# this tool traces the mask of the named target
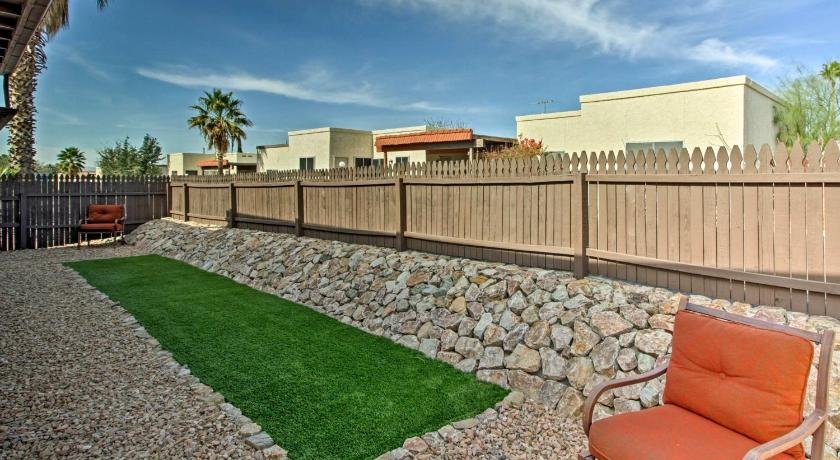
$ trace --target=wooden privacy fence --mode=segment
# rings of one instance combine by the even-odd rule
[[[114,177],[47,175],[24,175],[13,178],[0,178],[0,250],[10,250],[30,248],[42,248],[70,244],[76,241],[76,226],[85,215],[89,203],[120,204],[125,205],[127,232],[142,223],[168,215],[167,203],[168,177]]]
[[[385,246],[540,267],[573,270],[577,276],[601,275],[689,292],[840,318],[840,149],[835,141],[825,146],[757,148],[682,151],[584,153],[552,158],[398,165],[384,169],[370,168],[275,172],[234,176],[180,177],[171,183],[172,215],[184,219]]]

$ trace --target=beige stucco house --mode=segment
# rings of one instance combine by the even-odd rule
[[[168,154],[167,173],[170,175],[202,175],[217,174],[218,168],[216,155],[212,153],[199,153],[180,152]],[[223,165],[225,174],[233,174],[257,171],[258,159],[256,153],[229,153],[225,155]]]
[[[773,121],[773,107],[781,100],[770,91],[745,76],[737,76],[727,78],[580,96],[580,110],[516,116],[516,132],[523,137],[541,140],[549,152],[563,152],[656,149],[732,146],[775,144],[776,131]]]
[[[301,169],[319,169],[339,167],[356,167],[380,164],[384,161],[391,163],[459,160],[470,158],[489,148],[511,145],[514,139],[476,134],[471,129],[429,130],[425,125],[373,131],[328,127],[289,132],[287,144],[257,146],[259,171]]]

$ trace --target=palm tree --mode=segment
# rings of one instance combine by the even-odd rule
[[[197,113],[188,119],[188,128],[197,128],[205,139],[209,148],[216,150],[218,174],[222,174],[224,157],[231,145],[235,142],[240,153],[241,151],[241,143],[246,137],[243,127],[252,126],[252,122],[245,116],[241,109],[241,101],[235,98],[232,92],[224,93],[219,89],[213,89],[212,92],[204,92],[204,96],[199,98],[199,104],[190,107]]]
[[[24,173],[32,173],[35,168],[35,121],[36,110],[34,102],[38,76],[46,67],[45,44],[69,23],[69,0],[52,0],[49,5],[39,30],[34,33],[9,79],[9,106],[17,108],[17,113],[8,124],[9,130],[8,146],[12,167]],[[110,0],[96,0],[99,10],[104,9]]]
[[[829,61],[823,65],[820,74],[821,77],[828,81],[831,89],[830,93],[829,108],[829,125],[827,128],[827,137],[830,138],[836,136],[840,130],[838,130],[837,95],[837,83],[840,78],[840,62],[836,61]]]
[[[85,164],[85,153],[81,151],[76,147],[67,147],[60,152],[57,158],[59,163],[57,164],[59,172],[66,174],[71,174],[71,175],[80,173],[83,169]]]

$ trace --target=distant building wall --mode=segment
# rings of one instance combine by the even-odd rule
[[[345,167],[354,167],[356,158],[370,159],[373,146],[373,137],[370,131],[363,131],[336,129],[331,130],[330,147],[331,156],[330,163],[327,167],[340,167],[340,163],[343,162]]]
[[[777,98],[770,91],[742,76],[667,86],[580,96],[581,109],[576,111],[520,116],[516,118],[517,134],[542,141],[549,151],[601,151],[625,149],[629,143],[636,146],[653,144],[669,146],[678,143],[687,148],[714,146],[774,143],[776,133],[772,120],[773,106]]]
[[[426,125],[371,131],[327,127],[289,132],[288,144],[269,145],[259,147],[258,171],[277,170],[293,170],[300,169],[302,158],[312,158],[313,169],[341,167],[356,167],[360,159],[368,160],[363,164],[369,164],[372,159],[383,159],[383,153],[375,151],[374,141],[377,136],[425,131]],[[398,158],[406,158],[413,162],[421,162],[426,160],[426,150],[392,153],[388,159],[394,161]]]
[[[201,168],[197,166],[198,161],[211,160],[216,158],[215,154],[189,153],[173,153],[168,155],[167,172],[168,175],[201,174]]]
[[[258,147],[258,171],[262,172],[272,170],[278,170],[291,169],[285,165],[291,162],[289,155],[289,148],[288,144],[279,144],[277,145],[273,145]]]
[[[775,95],[762,93],[761,88],[747,86],[745,93],[745,144],[762,145],[766,143],[773,145],[776,143],[777,129],[773,120],[775,113],[775,106],[779,100]]]
[[[345,162],[345,166],[353,166],[356,157],[370,158],[373,142],[370,132],[365,131],[326,127],[307,130],[290,131],[287,145],[267,146],[261,148],[260,171],[300,169],[301,165],[301,159],[306,159],[313,169],[320,169],[338,167],[340,162]]]

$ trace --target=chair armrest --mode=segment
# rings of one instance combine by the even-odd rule
[[[635,384],[651,380],[662,375],[667,371],[668,362],[645,373],[628,377],[603,382],[595,386],[586,401],[583,412],[583,427],[586,434],[588,435],[590,427],[592,423],[592,417],[597,400],[605,391],[616,388]]]
[[[824,410],[818,409],[812,412],[798,427],[784,435],[773,440],[757,446],[750,450],[743,458],[745,460],[754,460],[767,459],[785,451],[794,446],[803,442],[803,440],[814,433],[827,419],[827,415]]]

